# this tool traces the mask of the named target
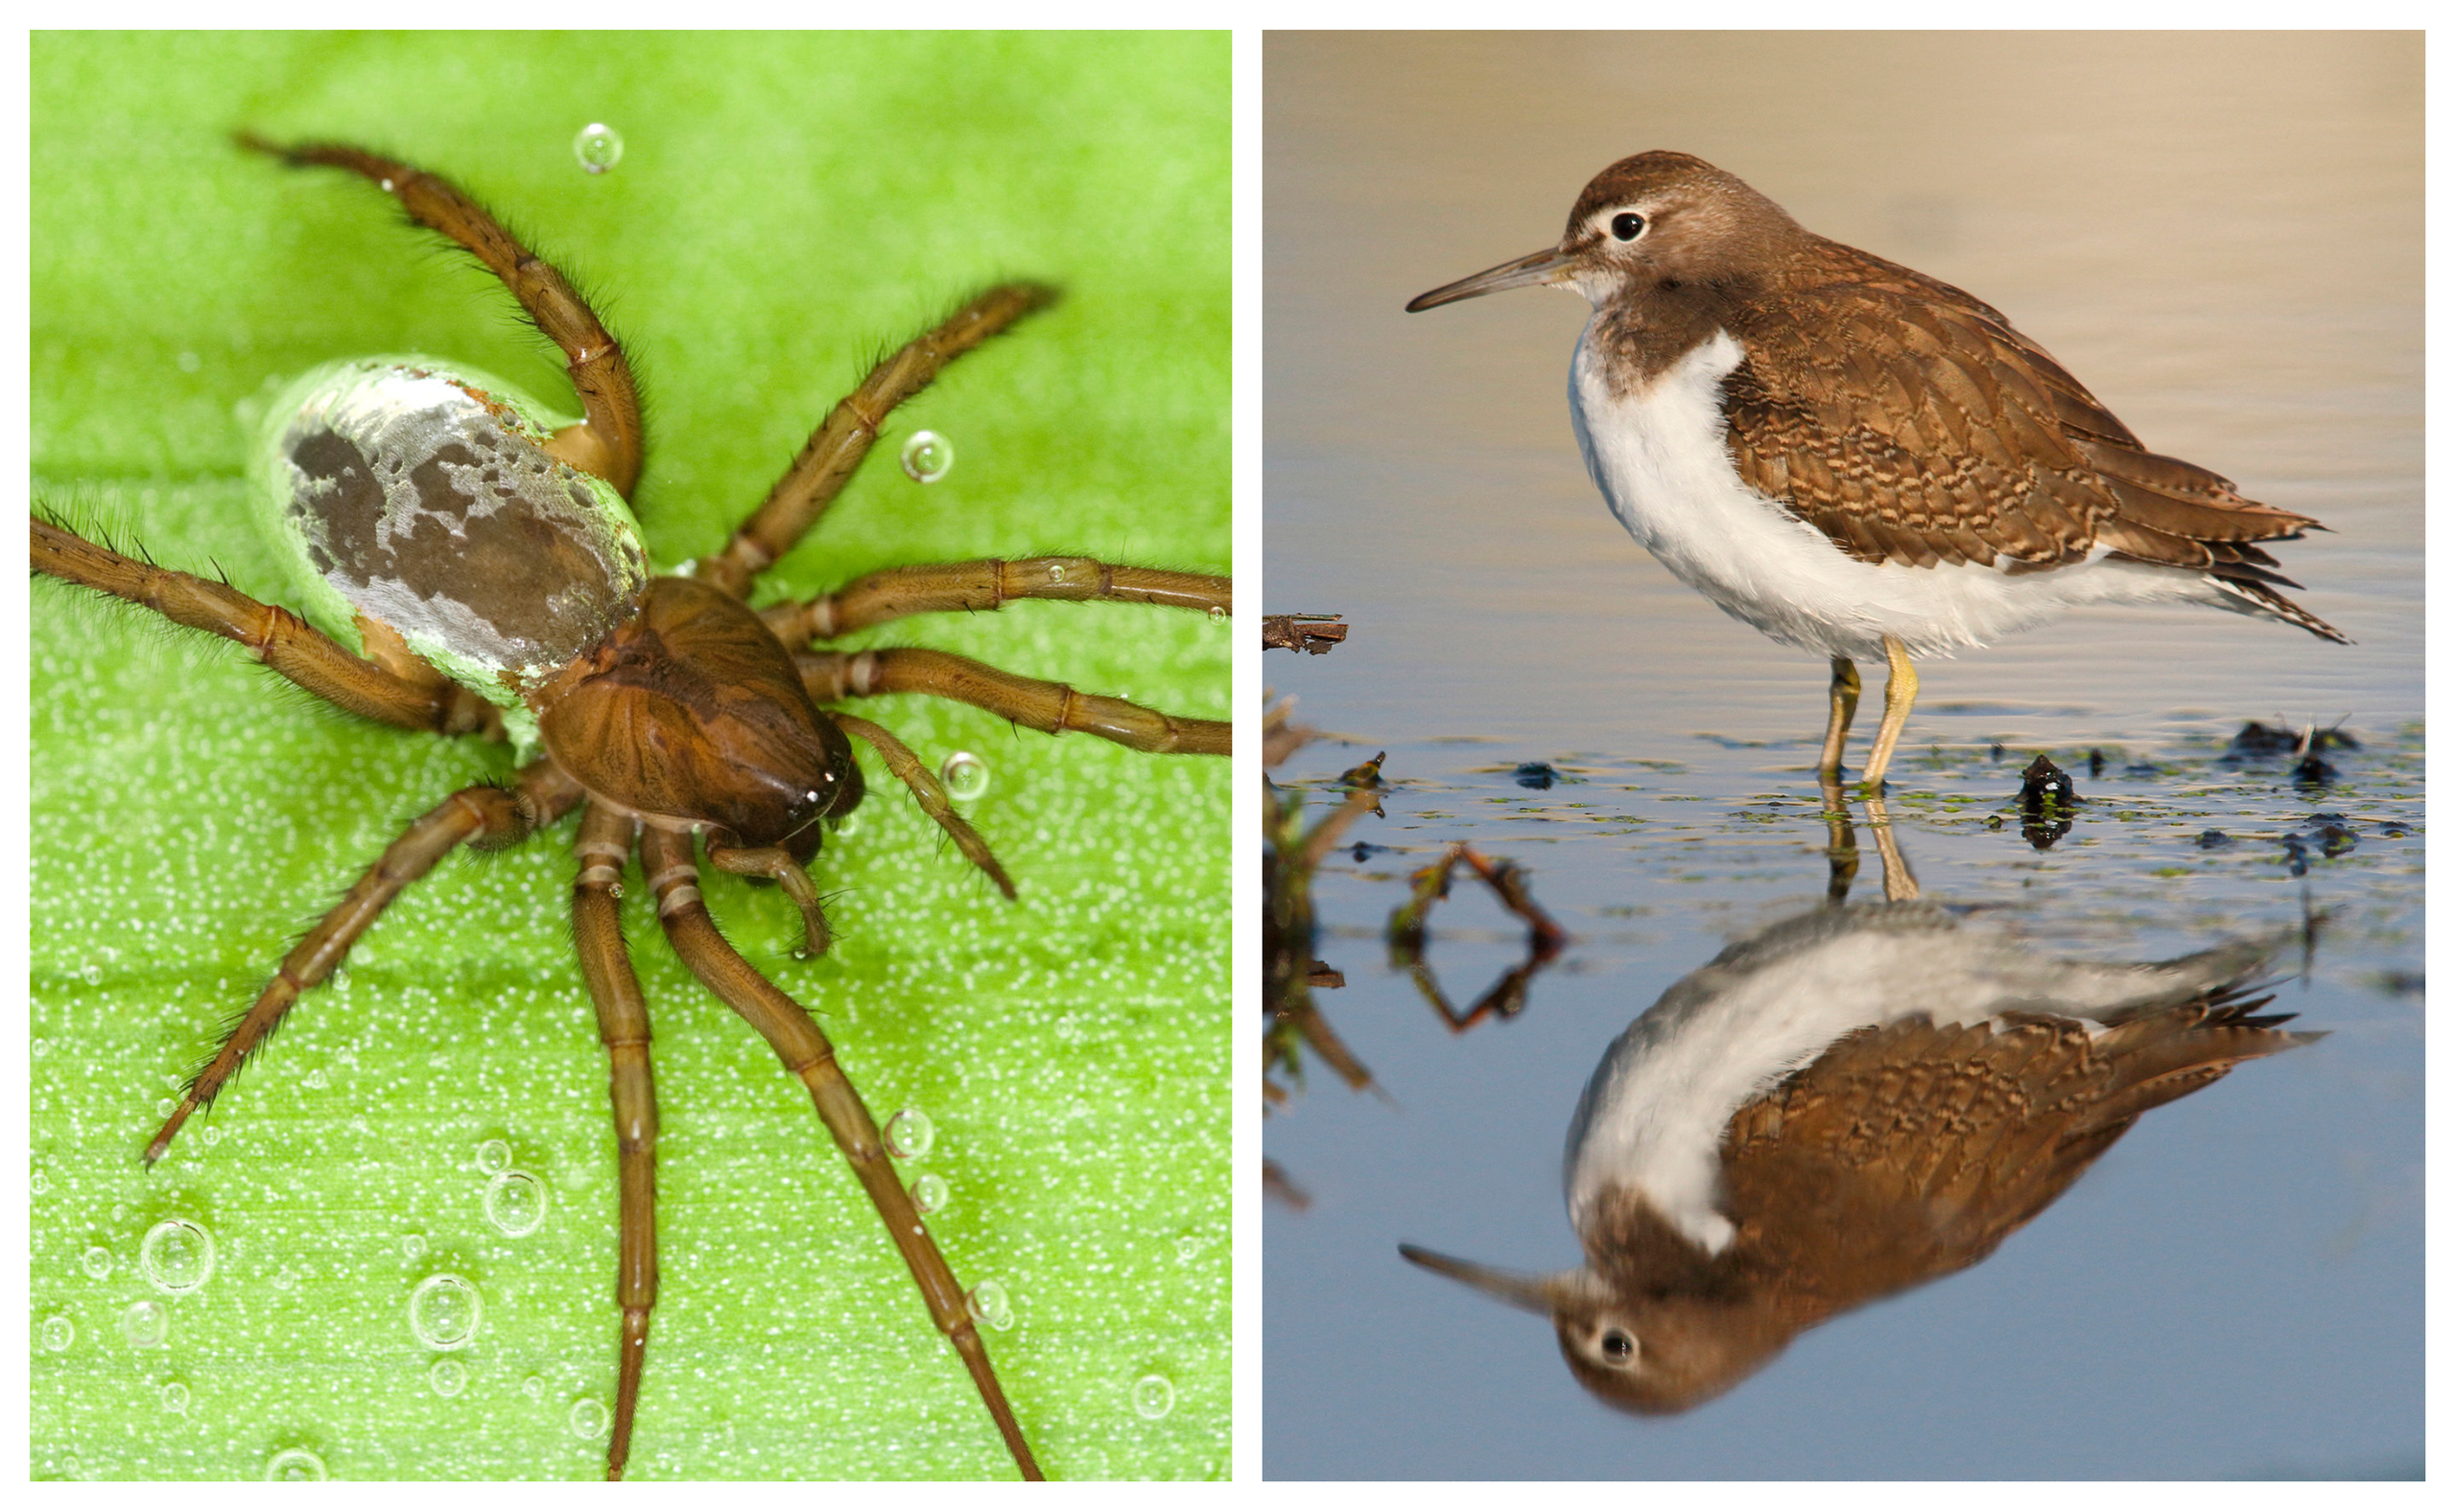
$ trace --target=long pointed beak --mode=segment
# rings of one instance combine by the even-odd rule
[[[1415,313],[1460,300],[1512,289],[1563,282],[1570,256],[1556,247],[1523,256],[1419,295],[1405,305],[1406,312]]]
[[[1405,1259],[1419,1266],[1452,1279],[1511,1305],[1550,1318],[1556,1301],[1562,1290],[1563,1278],[1506,1271],[1402,1243],[1398,1250]]]

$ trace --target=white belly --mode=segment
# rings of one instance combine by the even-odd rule
[[[1741,481],[1727,450],[1720,385],[1744,355],[1729,334],[1718,332],[1641,391],[1615,398],[1582,337],[1573,359],[1569,389],[1573,424],[1590,474],[1623,526],[1674,574],[1728,612],[1780,642],[1822,654],[1880,659],[1884,635],[1899,637],[1915,656],[1948,654],[2039,624],[2078,602],[2191,600],[2234,608],[2193,573],[2096,559],[2017,577],[1983,564],[1914,566],[1861,561]]]

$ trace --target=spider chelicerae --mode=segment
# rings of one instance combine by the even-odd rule
[[[880,1146],[879,1131],[810,1015],[723,942],[698,896],[698,860],[776,885],[793,900],[810,955],[830,943],[824,906],[806,871],[827,820],[847,815],[863,793],[852,742],[866,744],[966,857],[1011,897],[1014,886],[918,758],[877,723],[820,705],[897,691],[953,697],[1044,730],[1085,730],[1143,750],[1225,754],[1229,730],[911,648],[837,654],[814,644],[909,613],[995,607],[1026,598],[1228,609],[1227,579],[1066,557],[884,569],[815,599],[747,609],[756,578],[807,532],[868,450],[886,413],[952,360],[1047,302],[1049,291],[1020,283],[992,289],[882,364],[824,422],[767,500],[723,547],[680,576],[651,577],[626,502],[641,469],[640,413],[623,350],[559,272],[522,248],[483,208],[438,177],[353,147],[280,147],[244,136],[257,150],[362,174],[499,275],[566,360],[585,418],[561,425],[509,385],[432,358],[336,362],[301,379],[271,409],[259,469],[269,512],[325,622],[354,630],[363,654],[225,584],[154,567],[37,517],[31,537],[35,567],[236,641],[298,686],[349,711],[414,729],[512,742],[531,758],[508,783],[463,789],[413,822],[299,944],[193,1082],[145,1153],[155,1160],[305,991],[326,978],[385,906],[456,847],[501,848],[579,811],[573,917],[580,963],[611,1058],[622,1193],[618,1299],[623,1314],[606,1473],[620,1475],[629,1451],[655,1295],[654,1108],[645,1004],[618,921],[624,866],[636,854],[660,924],[692,972],[758,1028],[806,1085],[1024,1473],[1038,1472],[956,1283]]]

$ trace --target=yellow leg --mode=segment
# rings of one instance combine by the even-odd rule
[[[1869,791],[1879,791],[1886,770],[1918,692],[1918,680],[1905,647],[1899,638],[1887,634],[1882,640],[1889,667],[1882,720],[1864,776]]]
[[[1871,791],[1866,800],[1870,824],[1877,843],[1883,877],[1883,891],[1887,902],[1916,900],[1920,895],[1919,886],[1906,860],[1900,850],[1883,799],[1877,791]]]
[[[1854,664],[1847,657],[1836,655],[1831,658],[1831,675],[1829,722],[1817,769],[1821,778],[1830,782],[1838,782],[1844,743],[1854,714],[1860,691],[1860,682]]]

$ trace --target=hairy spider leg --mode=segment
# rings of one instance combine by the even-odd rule
[[[902,647],[851,653],[797,652],[793,660],[815,703],[899,693],[919,693],[970,704],[1044,733],[1083,732],[1145,752],[1219,755],[1231,753],[1231,722],[1177,717],[1119,698],[1083,694],[1067,684],[1024,677],[954,653]]]
[[[1015,886],[984,840],[957,812],[937,778],[905,744],[883,727],[867,720],[840,712],[822,710],[820,716],[833,721],[839,729],[870,745],[912,792],[920,808],[947,833],[961,853],[974,864],[987,874],[1010,902],[1017,897]]]
[[[636,821],[594,803],[584,812],[574,846],[579,862],[573,893],[575,934],[579,961],[610,1062],[612,1110],[617,1139],[620,1201],[617,1297],[622,1312],[617,1395],[605,1474],[608,1480],[621,1478],[626,1465],[644,1368],[648,1335],[657,1290],[654,1169],[658,1125],[646,1000],[630,959],[620,920],[618,888],[637,828]]]
[[[461,790],[410,824],[324,917],[287,954],[254,1004],[229,1029],[214,1056],[191,1080],[176,1109],[141,1157],[148,1167],[160,1159],[192,1112],[212,1102],[225,1082],[274,1029],[301,994],[324,980],[390,904],[458,845],[490,851],[518,843],[575,806],[584,794],[549,758],[541,758],[519,771],[509,787],[480,785]]]
[[[483,207],[449,181],[414,167],[346,144],[312,142],[283,146],[244,130],[236,138],[241,146],[279,157],[292,166],[324,165],[358,173],[396,198],[414,221],[448,237],[476,256],[515,295],[536,328],[565,354],[570,379],[582,404],[584,422],[557,434],[546,450],[560,461],[605,480],[628,499],[643,464],[643,426],[634,379],[619,343],[556,267],[528,250]]]
[[[718,554],[699,559],[693,576],[741,599],[746,597],[757,577],[792,548],[814,527],[875,443],[887,413],[928,386],[946,366],[1055,297],[1055,291],[1043,285],[1017,283],[990,288],[937,326],[877,365],[854,391],[838,401],[759,508]]]
[[[1011,560],[989,559],[889,568],[864,576],[836,591],[799,603],[784,602],[762,611],[764,621],[789,649],[837,637],[910,615],[934,612],[997,610],[1019,599],[1143,603],[1227,614],[1232,608],[1232,579],[1103,562],[1088,557],[1048,556]]]
[[[690,837],[655,828],[644,828],[638,839],[642,865],[656,899],[660,923],[676,953],[708,989],[752,1024],[809,1091],[820,1117],[865,1191],[920,1289],[933,1322],[957,1352],[1025,1478],[1043,1479],[969,1312],[963,1289],[932,1240],[912,1201],[891,1166],[873,1117],[838,1064],[832,1045],[807,1011],[745,962],[720,935],[703,903]]]
[[[260,663],[306,691],[344,710],[388,724],[449,735],[477,732],[498,740],[504,738],[498,710],[484,698],[442,678],[410,678],[358,656],[290,611],[255,600],[226,584],[133,559],[38,516],[31,518],[30,562],[36,571],[154,610],[172,622],[235,641]]]

